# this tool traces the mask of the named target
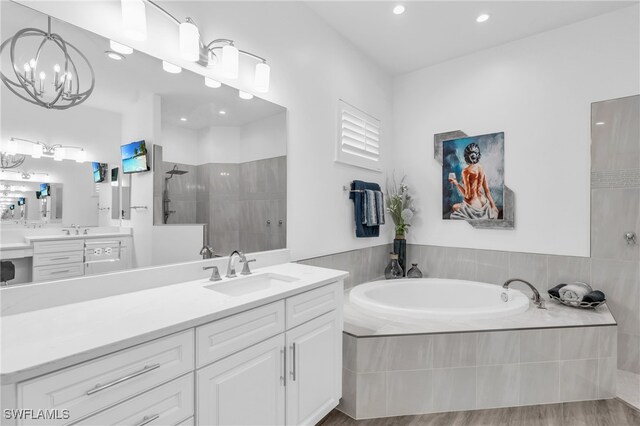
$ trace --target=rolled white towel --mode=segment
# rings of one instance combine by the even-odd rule
[[[559,293],[561,299],[567,301],[578,302],[582,301],[583,297],[594,290],[587,284],[579,282],[576,282],[560,288]]]

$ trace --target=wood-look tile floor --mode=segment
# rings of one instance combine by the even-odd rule
[[[430,414],[382,418],[356,421],[336,410],[330,413],[318,426],[434,426],[564,426],[640,426],[640,411],[636,410],[618,399],[603,400],[508,408]]]

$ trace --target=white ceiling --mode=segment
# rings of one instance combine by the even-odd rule
[[[52,30],[74,45],[86,55],[95,72],[95,90],[83,105],[116,112],[122,111],[122,106],[135,101],[144,94],[153,93],[160,95],[162,99],[161,122],[196,130],[212,126],[239,126],[286,111],[283,107],[257,97],[250,100],[243,100],[238,97],[238,90],[225,85],[217,89],[205,87],[203,76],[184,70],[179,74],[170,74],[162,70],[161,60],[136,51],[121,62],[110,59],[103,53],[109,49],[109,40],[90,32],[53,18]],[[1,0],[1,34],[3,41],[24,27],[32,27],[46,29],[47,19],[45,15],[15,3]],[[8,69],[8,55],[3,54],[2,69]],[[226,115],[222,116],[217,112],[222,109],[226,111]],[[180,121],[181,116],[187,118],[186,122]],[[17,62],[22,63],[29,58],[24,58]]]
[[[306,1],[309,7],[360,50],[392,75],[399,75],[478,51],[567,25],[638,3],[638,1],[400,1]],[[393,15],[392,8],[399,3],[406,5],[406,12],[401,15]],[[484,23],[477,23],[475,19],[481,13],[491,14],[490,20]]]

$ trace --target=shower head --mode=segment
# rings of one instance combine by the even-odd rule
[[[182,175],[188,173],[188,171],[180,170],[176,167],[178,167],[176,163],[174,166],[171,171],[166,172],[166,174],[171,175],[171,178],[174,175]]]

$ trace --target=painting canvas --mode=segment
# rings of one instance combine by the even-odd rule
[[[443,219],[460,220],[502,220],[504,212],[504,132],[484,135],[465,137],[442,141],[442,151]]]

